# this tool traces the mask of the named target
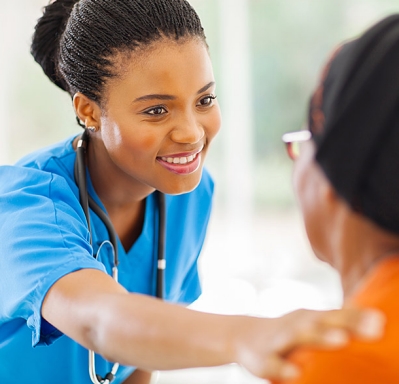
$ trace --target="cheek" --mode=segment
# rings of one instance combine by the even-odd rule
[[[104,121],[102,124],[102,138],[105,146],[109,152],[118,152],[121,154],[132,156],[137,155],[141,158],[144,153],[148,154],[152,153],[159,144],[159,134],[153,133],[149,130],[145,130],[135,129],[135,124],[119,124],[113,121]]]
[[[107,149],[118,148],[122,145],[123,141],[123,135],[119,125],[114,121],[103,117],[101,120],[101,134],[103,142]]]
[[[318,248],[318,243],[321,237],[319,231],[321,223],[321,217],[322,207],[320,203],[320,191],[317,185],[317,181],[312,176],[312,168],[299,162],[295,164],[293,181],[295,192],[301,211],[307,235],[313,248]]]
[[[154,149],[158,149],[160,141],[158,136],[156,134],[152,134],[148,132],[145,134],[141,134],[137,132],[132,132],[129,136],[129,143],[131,143],[131,146],[135,148],[138,151],[150,154],[155,151],[154,150]]]
[[[204,125],[206,128],[208,141],[212,140],[217,134],[219,131],[221,127],[221,114],[220,109],[218,105],[216,105],[214,109],[208,118]]]
[[[293,184],[295,195],[297,199],[301,209],[303,212],[303,207],[305,202],[306,190],[305,192],[306,186],[306,173],[304,168],[300,162],[301,161],[298,161],[294,163],[293,175]]]

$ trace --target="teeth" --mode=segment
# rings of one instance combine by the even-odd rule
[[[162,157],[162,160],[167,162],[171,164],[186,164],[192,162],[197,156],[197,154],[193,155],[191,155],[187,157],[174,157],[176,158],[168,157]]]

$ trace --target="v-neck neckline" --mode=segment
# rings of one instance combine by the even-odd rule
[[[151,194],[145,198],[145,206],[144,219],[142,228],[141,232],[136,240],[130,248],[126,251],[122,244],[120,239],[118,235],[116,235],[118,247],[118,252],[119,256],[129,257],[134,254],[136,249],[141,245],[138,245],[147,239],[151,236],[151,225],[152,227],[155,219],[150,217],[151,212],[154,212],[154,203],[153,194]],[[107,210],[94,189],[90,176],[89,172],[87,170],[87,189],[89,194],[104,212],[108,215]]]

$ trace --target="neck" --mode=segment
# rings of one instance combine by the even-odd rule
[[[399,237],[382,229],[369,220],[355,213],[351,212],[349,216],[341,222],[339,234],[331,237],[331,257],[333,266],[337,269],[340,274],[345,298],[351,296],[361,282],[363,278],[376,264],[385,259],[399,253]]]
[[[106,207],[108,214],[116,232],[126,252],[128,252],[141,233],[143,228],[145,213],[145,200],[142,200],[135,204],[131,204],[127,207],[110,208]]]
[[[121,207],[126,207],[130,205],[135,205],[144,200],[149,194],[153,193],[155,189],[135,179],[130,175],[123,171],[119,166],[115,164],[105,148],[102,141],[92,138],[88,146],[87,155],[87,164],[93,186],[97,194],[103,203],[107,208],[114,209]]]
[[[148,195],[154,192],[154,188],[148,186],[134,179],[129,175],[125,173],[113,162],[101,141],[93,138],[88,145],[87,154],[87,164],[93,186],[97,194],[104,205],[109,215],[111,221],[120,240],[127,252],[141,233],[144,220],[145,208],[145,200]]]

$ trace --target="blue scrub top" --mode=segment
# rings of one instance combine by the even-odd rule
[[[108,233],[102,221],[90,210],[90,216],[93,233],[93,246],[91,246],[85,217],[79,202],[78,191],[73,175],[75,156],[71,137],[62,142],[29,155],[13,166],[0,166],[0,382],[8,384],[55,384],[60,383],[91,384],[88,372],[88,351],[47,323],[40,315],[42,302],[49,288],[64,275],[83,268],[92,268],[110,273],[113,259],[110,246],[105,244],[99,249],[104,240],[108,240]],[[204,169],[200,185],[192,192],[176,196],[166,195],[166,244],[165,301],[188,304],[197,299],[201,292],[197,267],[197,260],[203,244],[211,210],[211,203],[214,185],[209,173]],[[119,282],[129,291],[155,296],[158,225],[158,210],[155,193],[147,197],[144,223],[142,233],[130,250],[126,252],[118,239],[119,265]],[[110,371],[113,364],[105,360],[100,356],[96,356],[96,371],[103,376]],[[118,384],[131,374],[134,368],[121,366],[114,383]],[[88,179],[88,192],[105,211],[103,206]],[[92,256],[99,252],[97,260]]]

